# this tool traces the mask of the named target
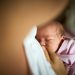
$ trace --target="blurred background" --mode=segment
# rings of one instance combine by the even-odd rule
[[[0,18],[1,16],[0,21],[0,73],[1,73],[0,75],[18,75],[16,74],[20,75],[24,75],[25,66],[24,62],[25,64],[24,52],[22,50],[23,39],[24,39],[26,32],[28,32],[28,28],[30,29],[32,26],[33,25],[37,24],[38,25],[43,23],[54,18],[52,17],[55,17],[55,19],[62,23],[69,35],[70,34],[71,36],[75,36],[75,0],[49,0],[51,1],[47,0],[35,0],[31,1],[33,0],[28,0],[24,2],[16,0],[14,1],[15,0],[11,1],[3,0],[0,3]],[[69,1],[68,6],[66,2],[66,1]],[[60,12],[59,14],[55,12]],[[53,15],[56,14],[57,16]],[[66,8],[63,7],[66,6]],[[27,26],[30,25],[30,27]],[[62,11],[61,9],[62,6]]]

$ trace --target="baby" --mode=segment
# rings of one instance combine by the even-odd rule
[[[65,66],[67,70],[69,75],[75,75],[75,69],[74,71],[75,68],[73,67],[75,64],[75,40],[71,38],[65,36],[65,31],[62,25],[63,24],[58,23],[60,22],[54,21],[49,24],[43,27],[38,28],[36,38],[39,42],[43,48],[45,52],[47,58],[49,61],[49,57],[48,54],[46,50],[47,47],[49,51],[50,50],[51,50],[55,52],[56,54],[57,52],[57,54],[61,59],[64,63]],[[60,66],[61,68],[61,65]]]

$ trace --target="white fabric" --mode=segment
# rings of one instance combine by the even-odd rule
[[[42,48],[38,42],[35,38],[36,33],[37,31],[37,27],[36,26],[34,27],[33,28],[30,32],[28,36],[24,39],[24,44],[25,50],[29,64],[32,74],[33,75],[56,75],[52,68],[50,64],[46,59],[45,55]]]

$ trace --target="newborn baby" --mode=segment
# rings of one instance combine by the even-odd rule
[[[54,50],[52,51],[56,52],[59,45],[59,44],[63,38],[64,34],[64,30],[62,26],[63,25],[59,25],[61,24],[57,22],[53,22],[48,25],[41,28],[38,28],[37,35],[36,37],[38,41],[39,41],[42,46],[46,46],[50,49],[48,50]]]
[[[74,71],[75,73],[74,69],[75,69],[74,67],[73,70],[72,67],[75,65],[74,62],[75,64],[75,40],[71,38],[67,37],[64,35],[65,33],[64,29],[62,25],[63,24],[58,23],[60,22],[54,21],[49,24],[43,27],[39,27],[37,33],[36,38],[39,42],[43,48],[45,52],[48,62],[49,60],[49,54],[47,53],[51,50],[57,53],[58,56],[60,57],[64,64],[67,70],[69,75],[74,75],[75,74]],[[46,47],[49,51],[48,52],[46,51]],[[72,71],[71,73],[71,68],[72,70]]]

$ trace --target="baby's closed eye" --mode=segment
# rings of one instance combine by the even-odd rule
[[[54,39],[45,39],[46,42],[50,42]]]

